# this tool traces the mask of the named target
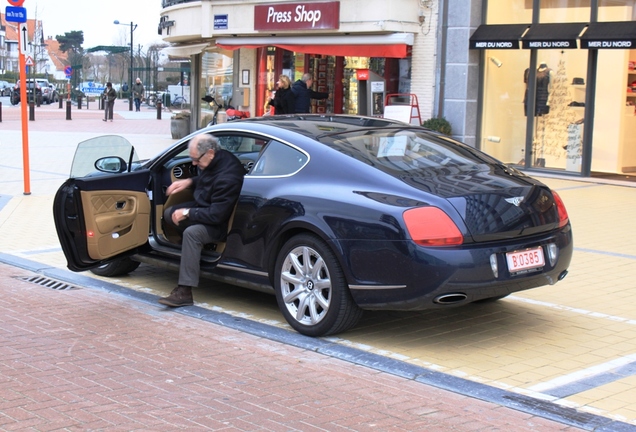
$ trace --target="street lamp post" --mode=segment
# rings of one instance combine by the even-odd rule
[[[133,51],[134,47],[133,42],[133,33],[137,26],[131,20],[130,25],[130,69],[129,82],[128,84],[130,93],[129,94],[129,111],[133,111],[133,99],[132,95],[133,75],[133,67],[134,55]],[[113,24],[122,25],[127,25],[129,24],[121,23],[116,19]]]

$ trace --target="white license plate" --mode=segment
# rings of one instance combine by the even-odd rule
[[[543,251],[541,247],[529,249],[526,250],[511,252],[506,254],[509,271],[513,273],[534,268],[543,267],[545,263]]]

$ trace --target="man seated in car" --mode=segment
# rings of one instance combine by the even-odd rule
[[[199,174],[194,177],[175,181],[166,190],[167,195],[178,193],[188,188],[193,189],[194,201],[178,204],[164,210],[164,222],[182,233],[182,249],[178,285],[169,296],[160,299],[159,303],[172,307],[193,305],[192,288],[198,286],[200,274],[200,260],[203,247],[207,244],[224,240],[227,232],[228,223],[237,201],[243,184],[245,169],[238,159],[231,153],[221,148],[217,138],[209,134],[195,136],[189,144],[189,153],[193,164],[199,167]]]

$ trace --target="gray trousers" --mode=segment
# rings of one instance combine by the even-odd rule
[[[223,237],[220,228],[216,226],[200,224],[194,224],[188,219],[181,221],[179,225],[175,225],[172,221],[172,213],[176,210],[182,208],[192,208],[196,207],[196,202],[188,202],[169,207],[164,212],[164,222],[182,233],[182,249],[178,282],[179,285],[198,287],[200,276],[200,262],[202,249],[206,244],[213,243]]]

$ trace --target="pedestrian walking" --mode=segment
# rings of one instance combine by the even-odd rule
[[[117,95],[116,91],[113,88],[111,82],[107,82],[106,87],[102,95],[104,102],[104,106],[105,116],[103,120],[105,122],[109,120],[112,122],[113,120],[113,113],[114,103],[116,99]]]
[[[133,95],[136,111],[139,112],[140,110],[140,106],[141,102],[143,99],[145,90],[140,78],[136,78],[136,81],[134,85],[133,83],[132,90]]]

